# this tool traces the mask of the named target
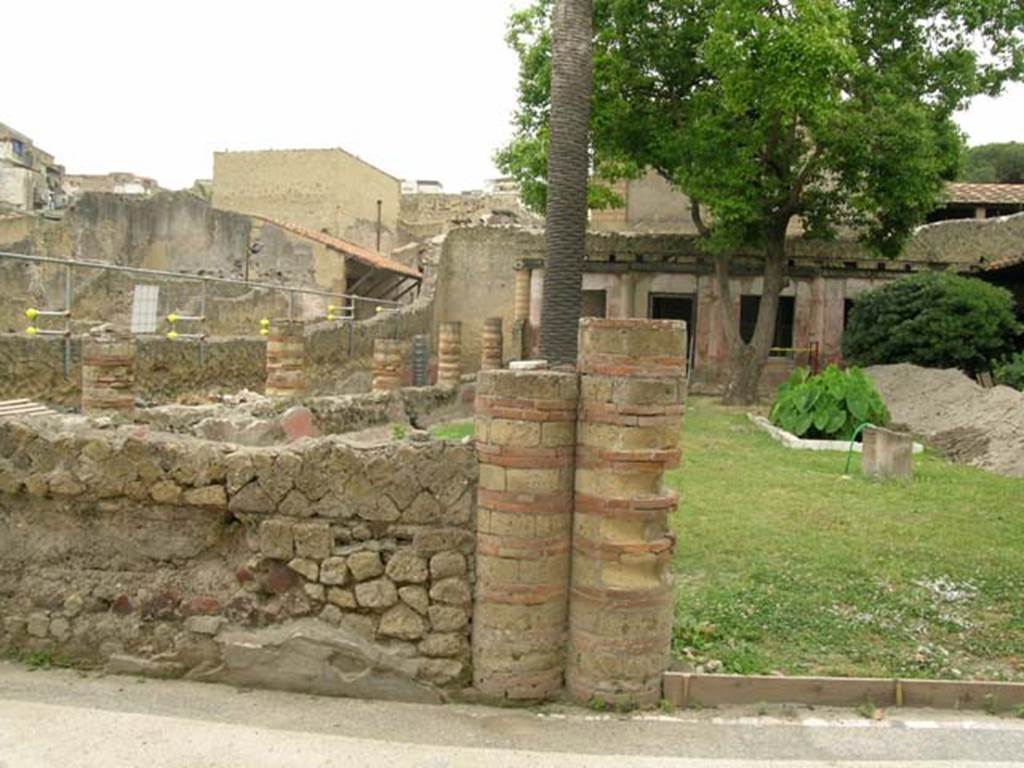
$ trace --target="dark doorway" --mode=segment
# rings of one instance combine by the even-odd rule
[[[672,319],[685,321],[687,325],[688,348],[687,353],[688,367],[692,369],[696,344],[697,304],[695,295],[689,294],[667,294],[651,293],[649,297],[649,303],[648,314],[651,319]]]
[[[776,319],[775,333],[772,346],[773,350],[783,349],[788,350],[793,347],[794,333],[795,301],[794,297],[780,296]],[[742,295],[741,302],[740,335],[744,342],[749,344],[753,336],[755,328],[760,305],[760,296],[752,295]],[[791,356],[792,352],[773,352],[772,356]]]
[[[581,317],[596,317],[603,318],[607,316],[607,294],[605,290],[582,290]]]

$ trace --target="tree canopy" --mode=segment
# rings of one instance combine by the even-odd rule
[[[986,144],[968,148],[965,153],[963,170],[960,176],[960,180],[972,182],[1024,184],[1024,143],[1009,142]]]
[[[594,0],[594,82],[591,122],[592,207],[616,202],[608,182],[653,168],[691,198],[693,216],[714,266],[732,368],[726,400],[753,402],[774,333],[777,306],[786,275],[785,242],[789,223],[801,219],[808,237],[830,238],[846,227],[883,255],[896,255],[914,227],[937,205],[945,181],[956,178],[964,142],[952,116],[976,94],[998,94],[1004,83],[1024,74],[1024,5],[1018,0]],[[519,105],[513,139],[497,155],[499,167],[519,180],[526,203],[540,210],[544,203],[550,130],[551,0],[534,0],[534,5],[512,15],[508,39],[521,61]],[[764,280],[756,327],[749,343],[735,329],[730,276],[730,256],[741,248],[764,256]]]
[[[590,192],[594,207],[616,201],[604,181],[633,175],[651,166],[710,211],[712,247],[762,246],[783,217],[803,217],[812,235],[830,237],[839,226],[855,226],[871,244],[890,254],[896,252],[909,232],[937,202],[943,181],[956,176],[962,145],[952,114],[977,94],[994,94],[1024,71],[1024,5],[1013,0],[596,0],[592,159],[598,181]],[[508,39],[521,61],[520,96],[514,139],[498,153],[499,166],[519,179],[527,205],[543,208],[548,130],[551,0],[540,0],[511,18]]]

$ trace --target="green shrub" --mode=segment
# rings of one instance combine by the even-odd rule
[[[976,279],[945,272],[927,272],[900,279],[865,294],[853,306],[843,341],[843,353],[848,362],[862,366],[906,362],[928,367],[962,369],[971,374],[990,369],[994,362],[1013,352],[1015,338],[1022,330],[1014,316],[1012,295],[1006,290]]]
[[[857,427],[865,422],[884,427],[890,420],[890,415],[874,384],[860,369],[852,368],[844,371],[831,364],[821,374],[811,375],[807,369],[798,369],[780,388],[770,412],[770,421],[796,436],[817,439],[851,439]]]
[[[996,383],[1012,387],[1020,391],[1024,392],[1024,352],[1021,352],[1006,360],[994,370]]]

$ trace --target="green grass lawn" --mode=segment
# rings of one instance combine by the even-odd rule
[[[433,427],[429,430],[431,435],[440,439],[459,441],[468,436],[472,436],[474,432],[474,420],[468,419],[442,423]]]
[[[675,652],[692,665],[720,662],[723,672],[767,673],[1006,679],[1024,680],[1024,482],[953,464],[931,454],[916,457],[914,481],[882,483],[861,477],[858,455],[854,459],[851,479],[841,479],[846,454],[804,452],[783,448],[749,423],[742,411],[723,408],[707,398],[690,398],[685,424],[683,466],[668,475],[668,483],[680,491],[681,503],[675,519],[679,542],[675,563],[678,596]]]

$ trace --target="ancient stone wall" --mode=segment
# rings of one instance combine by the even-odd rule
[[[472,447],[438,441],[384,443],[360,448],[340,437],[309,439],[287,446],[249,448],[157,432],[140,425],[98,430],[82,417],[41,417],[0,422],[0,648],[14,652],[48,651],[55,658],[106,666],[110,670],[333,694],[434,701],[469,681],[469,633],[477,469]]]
[[[241,389],[262,390],[265,377],[265,342],[261,339],[214,339],[203,343],[201,352],[199,342],[140,337],[136,339],[135,376],[136,397],[145,402],[167,402],[186,396],[233,392]],[[80,400],[81,382],[81,339],[75,336],[71,343],[71,367],[68,377],[64,373],[64,340],[56,337],[41,338],[15,334],[0,334],[0,399],[29,398],[64,406],[77,406]]]
[[[454,228],[482,224],[518,224],[528,226],[542,226],[543,219],[525,209],[516,193],[485,194],[481,193],[446,194],[422,193],[406,194],[401,195],[398,223],[400,241],[404,243],[426,240],[446,233]]]
[[[213,202],[219,208],[275,218],[319,231],[325,230],[331,234],[367,248],[388,252],[395,246],[401,185],[399,180],[341,149],[317,149],[215,152],[214,159]],[[381,246],[377,249],[377,201],[381,202]]]
[[[186,192],[162,192],[149,198],[96,193],[84,194],[59,222],[32,216],[0,219],[0,250],[65,259],[69,257],[89,261],[226,278],[243,279],[340,292],[345,292],[344,256],[266,222],[255,223],[247,216],[220,210]],[[134,285],[140,283],[160,286],[160,316],[173,312],[200,313],[199,283],[75,268],[73,318],[76,329],[104,321],[128,325]],[[65,267],[0,259],[0,329],[12,332],[23,330],[26,323],[22,313],[27,307],[58,308],[64,305]],[[204,331],[214,334],[257,334],[259,318],[286,316],[290,299],[286,293],[233,285],[207,283]],[[326,317],[329,298],[297,294],[294,309],[297,317]],[[261,249],[250,254],[250,243],[258,239]]]

